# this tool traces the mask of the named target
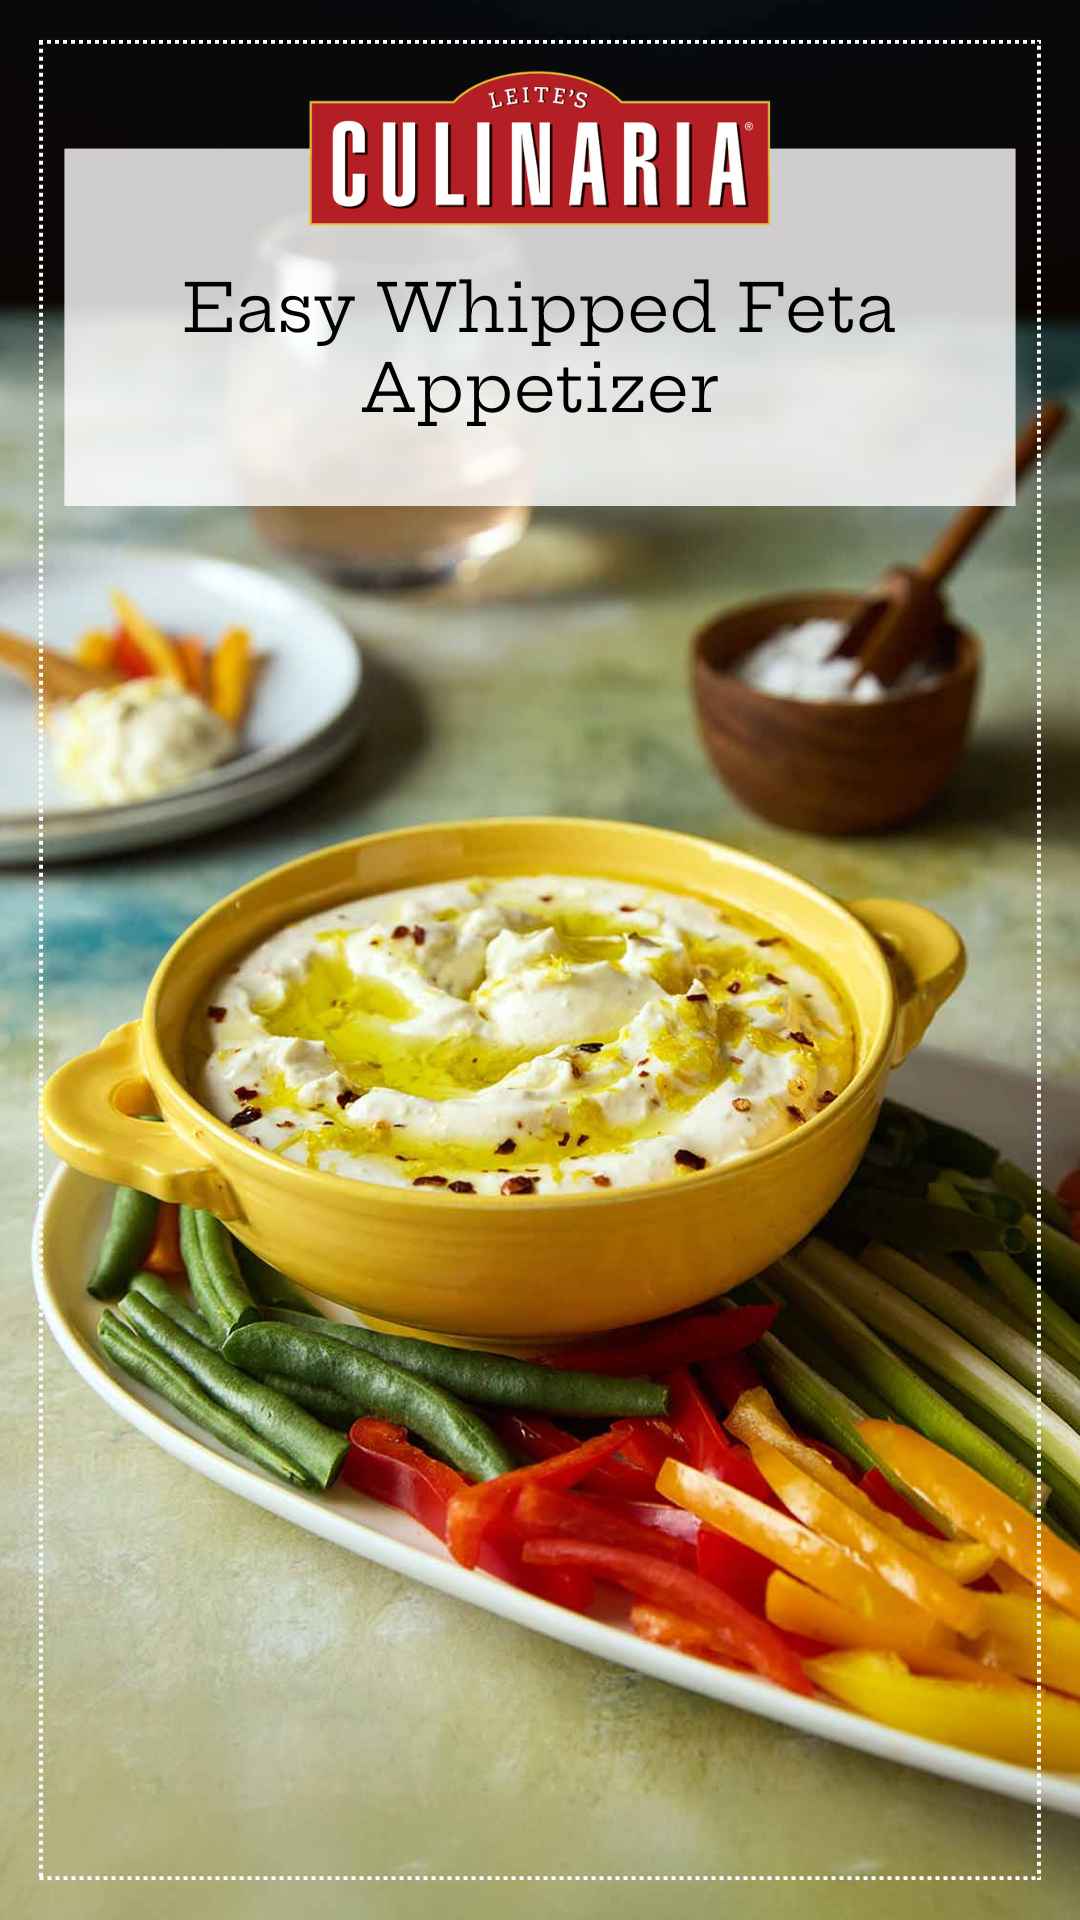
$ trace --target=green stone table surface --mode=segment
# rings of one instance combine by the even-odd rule
[[[35,1316],[25,1258],[35,1186],[34,879],[3,875],[5,1150],[0,1166],[7,1259],[3,1389],[5,1540],[3,1803],[13,1817],[5,1860],[11,1912],[76,1916],[421,1915],[900,1915],[926,1899],[951,1916],[1064,1913],[1076,1897],[1080,1825],[1044,1820],[1041,1886],[1012,1883],[1037,1869],[1032,1810],[817,1742],[549,1643],[301,1534],[185,1471],[111,1414],[44,1341],[45,1872],[72,1883],[34,1885]],[[843,895],[902,893],[947,913],[970,943],[971,974],[934,1028],[935,1045],[1027,1068],[1034,1058],[1034,510],[1031,490],[995,527],[955,581],[955,605],[987,641],[986,679],[973,747],[947,798],[912,831],[848,843],[796,836],[754,821],[714,781],[697,739],[687,686],[687,637],[719,605],[790,586],[862,584],[888,561],[915,557],[941,522],[935,510],[548,516],[468,593],[341,603],[368,651],[371,714],[366,744],[310,795],[239,830],[116,862],[47,870],[46,1065],[51,1066],[137,1012],[153,964],[193,916],[233,886],[324,841],[412,822],[500,812],[611,815],[691,830],[752,849]],[[1045,1026],[1047,1071],[1068,1076],[1080,1068],[1080,678],[1076,634],[1080,429],[1057,444],[1046,469]],[[48,537],[164,542],[270,564],[242,513],[75,512],[62,507],[59,336],[52,338],[47,383]],[[33,554],[33,333],[29,318],[0,326],[0,545],[8,556]],[[1047,337],[1046,391],[1080,387],[1080,332]],[[586,1875],[557,1885],[353,1881],[350,1875]],[[832,1876],[943,1875],[942,1887],[829,1885]],[[793,1884],[696,1885],[700,1876],[807,1876]],[[123,1885],[124,1875],[211,1875],[209,1884]],[[250,1875],[343,1877],[301,1886],[247,1884]],[[615,1881],[612,1876],[688,1876],[669,1887]],[[1021,356],[1020,409],[1030,402],[1030,341]]]

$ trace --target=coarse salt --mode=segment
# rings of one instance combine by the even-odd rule
[[[845,622],[832,619],[812,619],[779,630],[744,656],[735,666],[736,677],[763,692],[811,702],[834,701],[877,702],[927,685],[938,677],[923,664],[910,665],[889,688],[871,674],[865,674],[853,685],[858,663],[848,658],[828,658],[845,631]]]

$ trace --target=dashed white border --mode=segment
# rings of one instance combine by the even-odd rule
[[[39,1100],[45,1081],[45,813],[44,809],[45,475],[44,69],[46,48],[294,47],[589,48],[685,47],[690,48],[1032,48],[1035,52],[1035,412],[1042,408],[1042,39],[1036,38],[587,38],[534,40],[525,38],[123,38],[43,38],[38,41],[38,238],[36,547],[37,551],[38,731],[36,776],[38,823],[37,908],[37,1072]],[[1036,1737],[1035,1872],[1027,1874],[917,1873],[514,1874],[510,1873],[172,1874],[132,1873],[48,1873],[45,1869],[45,1322],[39,1306],[37,1333],[37,1593],[36,1862],[38,1883],[263,1884],[739,1884],[776,1883],[1037,1884],[1043,1880],[1042,1651],[1042,1595],[1036,1589]],[[1042,440],[1038,434],[1035,467],[1035,750],[1036,774],[1035,893],[1035,1158],[1040,1197],[1043,1166],[1043,869]],[[1042,1252],[1036,1241],[1036,1470],[1042,1476]],[[46,1177],[45,1148],[39,1132],[37,1159],[38,1196],[43,1197]],[[1041,1571],[1042,1523],[1037,1527],[1037,1565]]]

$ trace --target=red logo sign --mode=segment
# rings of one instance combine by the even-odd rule
[[[475,85],[452,102],[312,102],[310,129],[310,211],[312,224],[765,224],[769,218],[769,107],[767,102],[626,102],[592,82],[559,73],[529,72],[503,76]]]

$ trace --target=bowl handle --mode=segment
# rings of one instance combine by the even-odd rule
[[[225,1219],[237,1219],[242,1212],[226,1180],[163,1122],[149,1121],[145,1116],[157,1104],[143,1072],[139,1048],[139,1022],[131,1022],[110,1032],[96,1049],[78,1056],[57,1070],[45,1085],[42,1103],[42,1127],[47,1144],[66,1162],[101,1181],[136,1188],[166,1201],[180,1202],[211,1211]]]
[[[898,1016],[893,1062],[896,1066],[917,1046],[934,1016],[963,978],[967,963],[963,939],[947,921],[929,909],[908,902],[885,899],[866,899],[846,902],[848,910],[867,927],[883,949],[892,973],[898,1001]]]

